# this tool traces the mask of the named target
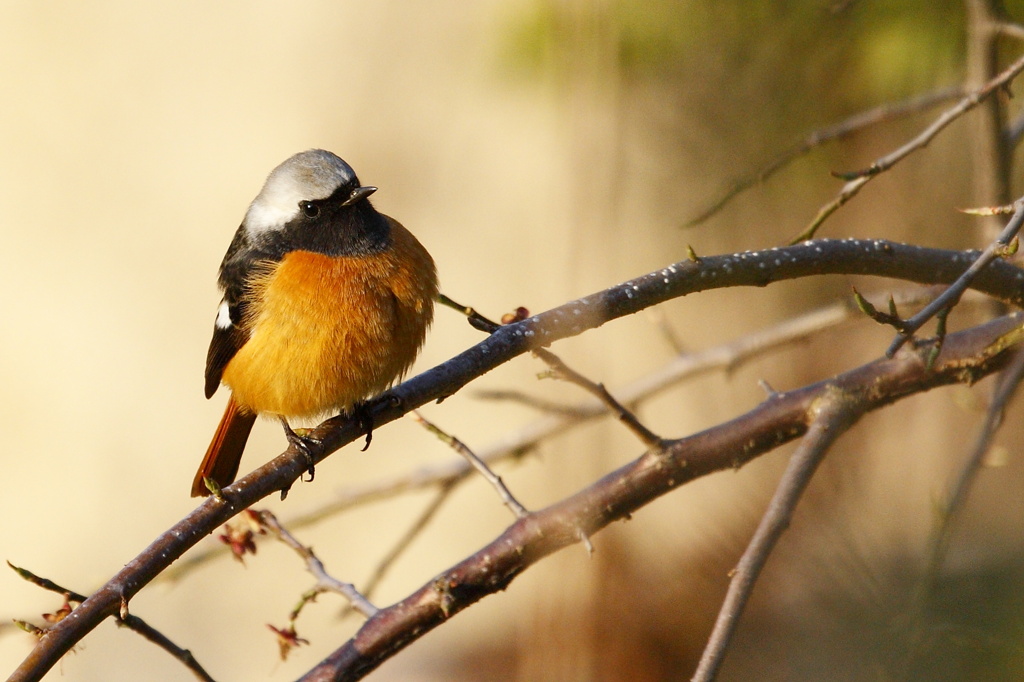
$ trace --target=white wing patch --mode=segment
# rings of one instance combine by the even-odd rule
[[[216,328],[223,330],[229,329],[233,325],[230,315],[230,308],[228,302],[224,299],[221,303],[218,309],[215,324]]]

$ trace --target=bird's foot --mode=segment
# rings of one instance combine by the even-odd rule
[[[365,442],[361,451],[365,452],[369,447],[373,437],[374,421],[370,403],[366,402],[355,403],[352,409],[352,416],[356,419],[361,430],[365,432]]]
[[[281,420],[287,440],[301,452],[306,460],[307,466],[306,472],[310,475],[307,482],[312,482],[315,477],[315,464],[314,451],[321,447],[321,442],[309,435],[313,430],[305,428],[292,429],[283,417]]]

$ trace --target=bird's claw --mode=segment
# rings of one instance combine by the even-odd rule
[[[315,465],[314,448],[318,448],[321,444],[320,441],[307,435],[309,431],[308,429],[301,429],[293,430],[283,418],[282,423],[285,431],[286,437],[291,445],[295,446],[305,458],[307,466],[306,471],[309,475],[307,482],[312,482],[315,477]]]

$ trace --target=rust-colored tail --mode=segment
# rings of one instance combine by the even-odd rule
[[[222,487],[230,484],[235,478],[247,440],[257,416],[243,411],[231,397],[211,443],[193,481],[191,495],[194,497],[210,495],[210,491],[204,483],[204,477],[213,479]]]

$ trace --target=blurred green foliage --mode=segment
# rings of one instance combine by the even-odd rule
[[[563,0],[535,0],[509,22],[504,48],[504,59],[520,76],[571,78],[592,52],[608,52],[619,72],[607,75],[669,84],[696,66],[718,65],[718,70],[757,69],[774,71],[788,79],[811,81],[832,74],[827,80],[835,85],[841,80],[854,96],[881,99],[904,95],[957,77],[964,50],[963,2],[959,0],[862,0],[842,4],[825,0],[807,0],[730,2],[654,0],[642,3],[629,0],[609,0],[605,2],[567,2]]]
[[[752,0],[731,3],[712,0],[597,0],[531,0],[507,20],[500,51],[504,71],[521,82],[548,88],[556,100],[576,92],[575,115],[612,109],[620,125],[609,134],[608,147],[648,155],[659,168],[676,168],[676,177],[705,196],[714,196],[729,179],[759,166],[810,133],[882,103],[897,102],[962,82],[967,40],[965,0]],[[828,171],[858,169],[919,130],[927,119],[920,116],[876,127],[839,151],[835,145],[816,152],[817,166],[802,164],[789,169],[786,184],[766,187],[793,218],[798,232],[836,187]],[[705,200],[659,199],[668,215],[694,214],[690,206]],[[1021,53],[1018,39],[1009,36],[1000,41],[1007,60]],[[1004,3],[1008,18],[1024,17],[1024,0]],[[819,197],[800,212],[794,211],[794,192]],[[968,202],[966,189],[950,192],[946,195]],[[633,135],[626,145],[623,130]],[[695,180],[694,163],[701,169]],[[602,101],[595,94],[612,95]],[[672,183],[671,170],[663,178]]]

